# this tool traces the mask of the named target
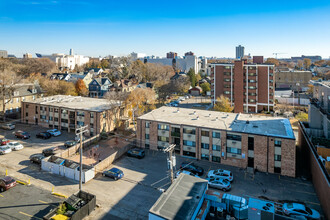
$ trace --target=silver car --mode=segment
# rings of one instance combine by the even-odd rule
[[[225,191],[229,191],[231,189],[231,185],[229,181],[224,179],[208,179],[208,183],[209,187],[219,189]]]
[[[308,219],[320,219],[320,215],[317,211],[306,206],[302,204],[298,203],[284,203],[282,207],[284,214],[291,216],[300,217],[305,217]]]

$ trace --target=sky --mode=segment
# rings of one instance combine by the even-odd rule
[[[75,53],[94,57],[112,55],[122,56],[134,52],[144,53],[148,55],[165,56],[167,52],[172,51],[177,52],[179,56],[183,56],[186,51],[193,51],[197,56],[218,57],[235,57],[235,47],[242,44],[245,48],[245,54],[262,55],[266,57],[275,57],[274,53],[280,53],[277,58],[305,55],[320,55],[324,58],[328,59],[330,55],[330,0],[310,0],[243,1],[217,0],[213,1],[201,0],[154,1],[149,0],[139,1],[129,0],[123,1],[101,0],[0,0],[0,50],[7,50],[9,54],[14,54],[18,57],[22,57],[23,53],[36,54],[68,53],[71,47]]]

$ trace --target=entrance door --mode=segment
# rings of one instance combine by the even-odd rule
[[[248,167],[254,168],[254,158],[250,157],[248,157]]]
[[[35,119],[35,124],[38,125],[38,118]]]

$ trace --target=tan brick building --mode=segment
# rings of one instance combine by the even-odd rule
[[[76,96],[71,96],[57,95],[53,96],[29,101],[22,102],[21,121],[28,124],[37,124],[49,128],[56,128],[60,130],[65,130],[74,132],[77,127],[87,125],[89,126],[89,132],[86,136],[95,136],[103,131],[108,132],[113,131],[117,122],[124,113],[124,110],[119,107],[120,103],[117,101],[111,101],[104,99],[100,99]]]
[[[160,149],[169,144],[176,144],[175,151],[181,155],[228,165],[245,168],[249,167],[263,172],[276,173],[288,176],[295,177],[296,163],[296,155],[295,138],[290,123],[288,119],[252,115],[189,109],[184,108],[162,107],[137,118],[137,137],[140,147],[149,148],[155,150]]]
[[[249,113],[255,113],[263,110],[266,111],[272,111],[274,106],[274,93],[275,89],[274,76],[274,65],[268,64],[250,64],[243,60],[238,60],[231,64],[211,64],[211,96],[213,104],[215,103],[217,98],[223,95],[229,99],[232,106],[234,106],[234,112],[238,113],[242,112]]]

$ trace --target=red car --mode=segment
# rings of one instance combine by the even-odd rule
[[[29,139],[30,137],[29,133],[21,131],[17,131],[16,133],[15,131],[15,136],[18,138],[25,139]]]
[[[1,146],[6,145],[10,142],[8,139],[2,138],[4,139],[0,139],[0,142]]]
[[[0,192],[3,192],[7,190],[16,186],[16,180],[9,176],[6,176],[0,179]]]

